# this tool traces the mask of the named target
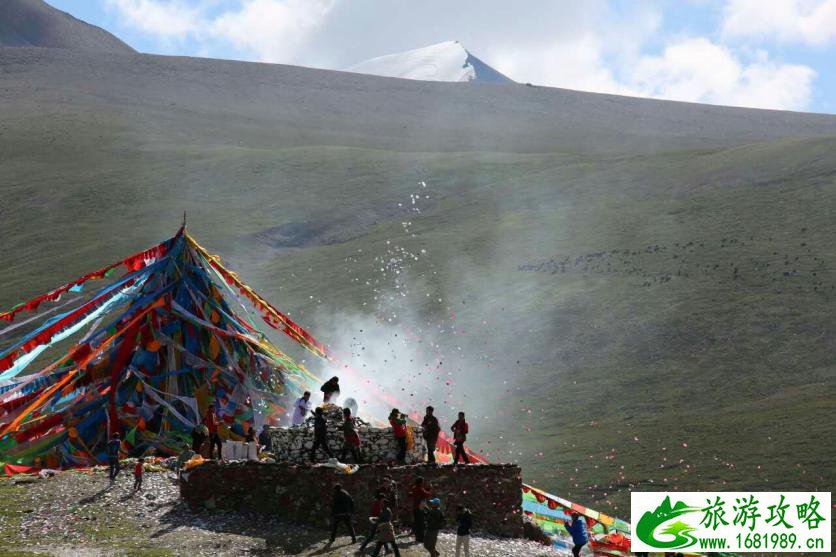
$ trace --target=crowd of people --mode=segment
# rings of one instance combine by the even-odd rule
[[[377,556],[381,550],[391,550],[396,557],[401,554],[394,535],[399,522],[400,497],[397,483],[387,474],[380,482],[370,509],[368,519],[368,531],[359,547],[361,553],[373,545],[372,555]],[[439,532],[447,523],[440,497],[434,496],[431,486],[421,477],[417,477],[407,493],[412,505],[411,530],[416,544],[422,544],[431,557],[439,556],[437,546]],[[293,425],[298,425],[309,419],[308,414],[313,413],[314,441],[310,456],[315,462],[320,448],[329,459],[334,456],[328,445],[327,426],[322,406],[310,411],[310,392],[306,392],[295,403]],[[356,543],[357,537],[351,517],[355,512],[353,497],[339,484],[334,487],[330,543],[335,541],[338,529],[344,524],[352,539],[352,543]],[[352,416],[351,408],[344,408],[342,426],[343,442],[340,460],[344,462],[349,455],[358,463],[362,463],[361,440],[357,430],[358,417]],[[395,459],[398,464],[406,464],[409,441],[408,415],[393,407],[388,418],[397,448]],[[436,464],[436,449],[442,429],[433,407],[427,405],[421,425],[422,435],[426,443],[428,464]],[[455,553],[457,557],[470,555],[470,534],[473,523],[472,513],[463,505],[458,505],[456,511],[457,533]],[[464,412],[458,412],[458,418],[451,427],[455,449],[453,463],[470,463],[465,446],[469,429]],[[333,377],[321,387],[324,403],[336,404],[339,397],[339,378]]]
[[[312,409],[311,394],[308,390],[294,402],[291,424],[296,427],[312,420],[314,441],[310,451],[311,460],[316,461],[321,450],[328,459],[337,457],[329,446],[327,423],[323,409],[324,404],[337,404],[340,394],[339,377],[333,377],[320,387],[323,394],[323,405]],[[208,440],[208,458],[213,460],[216,448],[220,459],[222,443],[219,433],[220,420],[214,406],[209,405],[201,422],[192,429],[192,451],[200,454],[204,445]],[[369,425],[352,414],[352,404],[342,409],[343,420],[340,426],[343,436],[339,460],[345,463],[350,456],[356,464],[363,463],[362,441],[357,429],[358,424]],[[398,464],[406,464],[410,433],[407,415],[395,408],[390,411],[388,419],[397,448],[395,459]],[[427,450],[427,463],[436,465],[436,451],[442,428],[432,406],[427,406],[425,415],[420,425]],[[470,429],[463,412],[458,412],[458,418],[451,427],[454,449],[453,464],[470,463],[465,444]],[[268,424],[257,436],[254,428],[249,427],[244,437],[247,443],[257,443],[259,450],[271,450],[272,443]]]
[[[399,512],[401,506],[399,486],[390,475],[385,475],[379,482],[368,516],[368,530],[359,547],[359,552],[363,553],[373,544],[372,555],[378,556],[381,550],[393,552],[396,557],[401,556],[396,537],[396,529],[401,523]],[[448,524],[440,498],[435,494],[429,482],[419,475],[406,492],[411,502],[411,524],[406,520],[416,544],[422,544],[431,557],[438,557],[440,553],[437,547],[439,532]],[[295,427],[312,419],[314,439],[310,452],[311,460],[316,461],[320,449],[329,459],[335,456],[328,443],[328,429],[323,407],[311,408],[311,392],[305,392],[295,401],[292,423]],[[341,526],[346,528],[354,544],[358,542],[354,525],[355,505],[353,497],[341,484],[335,484],[331,507],[331,528],[329,544],[333,543]],[[209,458],[213,459],[215,447],[221,457],[220,420],[213,405],[209,405],[201,423],[192,429],[192,449],[199,453],[207,441]],[[343,441],[340,459],[344,463],[349,455],[358,463],[362,463],[361,441],[357,428],[358,423],[365,424],[352,414],[351,408],[342,408],[343,420],[341,426]],[[455,522],[456,530],[455,556],[470,556],[470,536],[474,521],[471,511],[460,503],[456,508]],[[423,437],[426,443],[428,465],[436,464],[435,452],[442,429],[433,407],[427,406],[421,424]],[[402,465],[406,462],[409,434],[407,415],[394,408],[388,418],[397,447],[396,461]],[[454,447],[453,464],[470,463],[465,445],[469,429],[464,412],[459,412],[457,420],[451,426]],[[586,520],[573,513],[564,525],[573,540],[572,554],[577,556],[589,540]],[[114,433],[106,446],[110,481],[114,482],[120,471],[120,456],[122,441],[119,433]],[[257,443],[262,450],[270,450],[272,443],[269,426],[265,425],[257,436],[253,427],[247,428],[245,442]],[[339,380],[335,376],[322,386],[324,404],[336,404],[339,396]],[[144,471],[144,458],[138,458],[134,470],[134,492],[142,490]]]
[[[382,549],[387,551],[391,549],[396,557],[400,557],[400,550],[396,538],[396,527],[399,522],[398,509],[400,504],[397,483],[389,476],[384,476],[380,482],[370,509],[368,519],[368,531],[359,547],[359,552],[363,553],[373,544],[372,556],[378,556]],[[413,512],[411,530],[415,544],[422,544],[431,557],[438,557],[440,553],[437,547],[439,531],[447,525],[447,520],[442,508],[441,499],[433,494],[431,486],[421,477],[417,477],[408,493],[412,501]],[[340,527],[344,525],[353,542],[357,544],[357,534],[354,527],[353,516],[356,510],[353,498],[340,484],[335,484],[331,510],[331,532],[329,544],[334,542]],[[470,536],[473,525],[473,516],[470,510],[463,505],[457,505],[456,510],[456,534],[455,557],[470,557]]]
[[[388,474],[380,482],[368,516],[368,530],[359,548],[361,552],[372,546],[372,555],[378,556],[381,550],[391,551],[398,557],[400,553],[395,534],[397,526],[401,524],[399,486]],[[408,491],[412,509],[411,532],[416,544],[422,544],[431,557],[440,555],[437,547],[439,531],[447,525],[441,499],[433,494],[432,487],[421,477],[417,477]],[[314,438],[310,451],[310,459],[316,462],[321,452],[329,459],[336,457],[328,443],[328,426],[323,406],[338,403],[340,390],[338,377],[332,377],[322,387],[323,405],[312,409],[311,393],[307,391],[294,402],[291,424],[297,426],[312,421]],[[355,544],[358,540],[354,525],[355,506],[353,497],[338,483],[334,488],[331,510],[331,528],[330,543],[334,542],[339,529],[344,526]],[[358,432],[358,425],[368,425],[353,414],[349,406],[342,409],[343,418],[340,427],[343,437],[339,460],[346,463],[349,457],[359,464],[364,462],[361,437]],[[220,458],[221,442],[218,432],[220,421],[214,407],[210,405],[201,422],[192,430],[193,450],[198,453],[207,441],[209,458],[213,458],[216,446]],[[390,413],[388,419],[397,448],[395,459],[398,464],[406,464],[411,431],[408,415],[395,408]],[[432,406],[427,406],[421,423],[422,435],[427,447],[427,464],[436,465],[436,451],[442,428]],[[470,556],[469,538],[473,522],[472,513],[463,504],[456,507],[456,556]],[[454,447],[453,464],[471,464],[465,446],[469,429],[464,412],[459,412],[457,419],[450,428]],[[261,450],[270,450],[272,443],[269,428],[266,424],[257,437],[254,428],[249,428],[244,438],[248,442],[257,442]],[[136,481],[141,488],[141,477]]]
[[[291,424],[296,427],[312,419],[314,434],[314,441],[310,453],[311,460],[316,461],[320,450],[329,458],[336,458],[329,446],[327,425],[322,405],[312,410],[311,393],[307,391],[295,401]],[[349,456],[357,463],[363,463],[362,441],[357,430],[358,423],[366,424],[352,413],[352,408],[348,406],[343,409],[343,420],[340,428],[343,435],[342,447],[339,460],[346,463]],[[395,459],[398,464],[406,464],[410,432],[408,425],[408,416],[395,407],[389,414],[388,419],[397,448]],[[436,464],[436,450],[442,428],[432,406],[427,406],[425,415],[421,423],[422,435],[427,447],[427,463]],[[465,444],[470,429],[464,412],[458,412],[458,418],[451,427],[454,448],[453,464],[470,463]],[[335,376],[322,385],[323,404],[337,404],[340,393],[339,378]]]

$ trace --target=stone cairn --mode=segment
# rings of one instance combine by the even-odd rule
[[[274,429],[272,433],[272,447],[277,462],[302,463],[310,462],[310,450],[314,442],[313,416],[298,426]],[[387,463],[395,460],[397,455],[397,445],[391,427],[379,428],[357,424],[357,431],[361,440],[360,451],[366,463]],[[341,427],[343,420],[342,407],[326,403],[323,407],[328,431],[328,445],[335,456],[339,459],[343,443],[343,435]],[[406,463],[411,464],[424,462],[427,453],[421,426],[412,426],[414,443],[412,450],[407,450]],[[323,461],[327,459],[323,451],[318,450],[317,461]]]

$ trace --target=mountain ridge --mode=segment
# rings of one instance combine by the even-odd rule
[[[42,0],[3,0],[0,4],[0,47],[31,47],[54,48],[87,51],[135,53],[134,49],[104,29],[87,23],[53,7]]]

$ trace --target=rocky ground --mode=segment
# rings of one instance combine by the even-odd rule
[[[352,545],[349,537],[339,537],[333,545],[327,545],[328,532],[286,524],[262,515],[191,510],[180,501],[174,474],[169,472],[147,473],[143,492],[132,494],[133,479],[124,473],[111,485],[103,468],[87,472],[63,472],[51,478],[16,477],[0,480],[0,556],[64,555],[130,555],[143,556],[198,555],[325,556],[356,555],[357,545]],[[531,542],[487,537],[473,537],[470,554],[480,557],[560,555],[557,551]],[[428,554],[404,532],[399,538],[400,553],[406,557]],[[441,534],[439,548],[442,555],[454,555],[455,534],[451,532]]]

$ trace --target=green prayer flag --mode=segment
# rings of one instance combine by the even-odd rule
[[[135,439],[137,429],[136,425],[134,428],[129,431],[126,435],[125,440],[131,444],[131,445],[135,445],[136,444]]]

